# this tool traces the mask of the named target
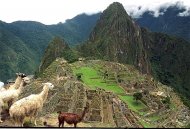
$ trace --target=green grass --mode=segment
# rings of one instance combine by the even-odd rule
[[[96,68],[92,67],[82,67],[76,68],[78,67],[73,67],[74,74],[81,73],[83,74],[81,80],[92,89],[95,89],[96,87],[104,89],[107,91],[111,91],[119,96],[119,98],[127,104],[129,108],[130,109],[135,112],[141,115],[143,115],[147,112],[138,111],[145,108],[146,108],[146,104],[145,106],[140,100],[138,103],[134,100],[133,96],[127,95],[122,95],[120,94],[125,94],[125,91],[121,87],[116,84],[118,83],[112,82],[110,83],[111,80],[103,80],[103,77],[98,71],[103,69],[98,69],[97,65]],[[150,124],[143,121],[142,123],[144,127],[153,127]]]
[[[96,87],[104,89],[107,91],[111,91],[116,94],[120,96],[118,97],[123,101],[128,104],[128,105],[131,110],[136,112],[142,115],[145,113],[138,110],[143,109],[147,107],[140,101],[137,103],[133,98],[133,96],[126,95],[124,96],[119,94],[125,94],[125,91],[115,83],[108,84],[108,81],[111,81],[109,80],[104,81],[102,76],[98,74],[98,70],[91,67],[81,67],[79,68],[73,68],[75,74],[80,73],[82,73],[83,74],[81,79],[82,79],[83,82],[91,88],[94,89],[96,89]]]
[[[123,101],[128,104],[129,109],[131,109],[131,110],[136,112],[142,115],[143,115],[144,112],[142,112],[138,111],[147,107],[140,101],[137,102],[135,101],[133,96],[126,95],[124,96],[119,95],[119,98]]]
[[[154,126],[153,125],[142,120],[140,120],[140,122],[144,127],[145,128],[153,128]]]
[[[162,118],[159,117],[161,116],[155,115],[152,116],[147,118],[150,119],[152,121],[156,121]]]
[[[98,74],[97,70],[93,69],[95,68],[87,67],[82,67],[78,69],[74,68],[76,69],[73,69],[75,74],[80,73],[82,73],[83,74],[81,79],[83,79],[81,80],[91,88],[94,89],[96,89],[96,87],[99,88],[105,89],[106,91],[110,91],[114,93],[119,94],[125,93],[125,91],[115,83],[106,83],[106,81],[105,79],[104,81],[102,76]]]

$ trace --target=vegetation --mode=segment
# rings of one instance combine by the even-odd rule
[[[130,110],[131,109],[133,111],[134,111],[140,114],[143,114],[143,112],[138,111],[147,107],[140,101],[138,102],[140,103],[136,103],[136,101],[134,101],[134,97],[132,96],[126,95],[124,96],[119,96],[121,100],[122,100],[128,104]]]
[[[136,21],[140,26],[145,27],[151,30],[152,31],[166,33],[168,34],[177,36],[185,39],[189,41],[190,41],[190,36],[189,38],[190,32],[188,28],[190,28],[190,24],[187,22],[190,21],[190,16],[179,16],[179,12],[180,13],[186,10],[185,7],[176,5],[173,5],[169,7],[164,9],[164,8],[163,8],[158,11],[162,12],[164,10],[164,11],[163,15],[160,15],[157,17],[154,16],[151,11],[147,11],[143,13],[143,15],[139,18],[136,19]]]
[[[81,73],[77,73],[76,76],[77,76],[77,80],[81,81],[81,79],[83,74]]]
[[[59,57],[63,57],[65,59],[70,63],[74,62],[74,61],[78,60],[78,56],[76,52],[68,46],[68,45],[64,40],[59,37],[55,37],[49,44],[45,51],[44,56],[43,55],[42,61],[40,65],[39,72],[36,73],[36,76],[38,76],[38,75],[43,73],[43,72],[55,59]]]
[[[113,82],[112,82],[108,84],[108,82],[105,82],[109,80],[104,80],[102,76],[99,74],[97,73],[99,72],[94,69],[95,68],[89,67],[82,67],[78,68],[73,68],[74,71],[77,76],[80,74],[82,74],[81,80],[91,88],[93,89],[100,88],[104,89],[108,91],[110,91],[114,93],[119,94],[125,93],[125,91],[115,83]]]
[[[11,23],[7,23],[0,21],[0,45],[2,50],[0,52],[0,81],[5,81],[11,78],[14,78],[16,72],[24,72],[28,74],[34,74],[35,70],[38,76],[38,68],[45,50],[47,48],[48,44],[53,38],[58,36],[66,41],[69,45],[73,46],[86,40],[100,15],[100,13],[92,15],[81,14],[77,16],[72,19],[67,20],[65,23],[61,23],[53,25],[45,25],[41,23],[32,21],[19,21]],[[77,53],[73,49],[67,51],[69,52],[64,52],[65,57],[69,62],[73,62],[77,59],[75,57]]]
[[[188,78],[190,75],[190,44],[186,40],[172,36],[156,32],[151,32],[144,28],[140,28],[137,24],[133,24],[134,22],[128,15],[123,7],[120,3],[114,2],[104,11],[93,30],[88,41],[80,46],[78,50],[86,57],[94,56],[99,59],[118,62],[121,63],[133,65],[142,73],[151,74],[153,75],[155,79],[161,82],[166,85],[171,86],[179,93],[186,95],[183,97],[184,103],[189,105],[185,98],[189,98],[190,85],[190,81]]]
[[[133,94],[133,96],[136,101],[137,103],[139,99],[140,101],[142,98],[143,97],[141,92],[137,92]]]
[[[131,110],[136,112],[142,115],[145,113],[140,111],[140,110],[146,108],[146,105],[145,105],[140,101],[137,103],[134,98],[133,96],[128,95],[124,95],[125,93],[124,89],[123,89],[115,82],[114,84],[113,79],[111,83],[110,82],[109,75],[105,79],[104,75],[108,73],[106,71],[101,74],[97,71],[103,71],[100,66],[95,65],[87,67],[85,66],[78,67],[74,67],[75,66],[75,62],[73,65],[74,65],[73,68],[72,68],[77,77],[81,75],[82,75],[81,80],[89,87],[93,89],[100,88],[104,89],[104,90],[113,92],[114,93],[119,96],[119,98],[127,104]],[[78,66],[77,64],[76,66]]]
[[[169,105],[171,104],[170,99],[170,97],[168,96],[162,100],[163,103]]]
[[[35,57],[31,50],[23,43],[21,39],[15,36],[11,33],[6,30],[2,29],[0,29],[0,68],[0,79],[1,81],[5,81],[8,79],[13,78],[17,75],[14,74],[17,72],[23,72],[27,74],[29,74],[33,72],[36,68],[37,67],[34,60],[33,60]]]

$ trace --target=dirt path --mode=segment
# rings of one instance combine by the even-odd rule
[[[37,121],[38,127],[44,127],[43,124],[44,120],[45,121],[49,124],[47,125],[51,125],[53,127],[58,127],[58,125],[57,114],[53,114],[51,115],[50,115],[43,117],[38,118]],[[4,115],[3,120],[3,121],[4,122],[0,123],[0,127],[14,127],[13,123],[10,119],[8,112],[3,112],[3,117]],[[77,126],[78,127],[93,127],[89,124],[91,123],[86,123],[80,122],[82,123],[78,123]],[[73,127],[73,125],[68,125],[70,124],[65,123],[65,127]],[[25,118],[25,121],[29,121],[28,118]],[[33,126],[28,126],[31,127]]]

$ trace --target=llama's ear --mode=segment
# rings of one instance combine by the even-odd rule
[[[20,73],[16,73],[17,77],[19,74]]]

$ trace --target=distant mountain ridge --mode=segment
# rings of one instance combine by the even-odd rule
[[[143,27],[146,27],[152,31],[157,32],[161,32],[172,35],[184,38],[185,40],[190,41],[190,15],[184,16],[179,16],[179,14],[185,11],[185,8],[183,7],[179,7],[176,5],[174,5],[169,7],[166,9],[162,8],[161,7],[159,11],[161,14],[161,11],[163,15],[159,15],[158,17],[154,17],[153,12],[149,11],[144,12],[140,18],[135,19],[138,24]]]
[[[4,30],[4,33],[10,34],[18,39],[18,43],[23,42],[20,44],[25,44],[25,46],[29,52],[23,52],[22,56],[23,55],[27,55],[29,59],[28,60],[32,59],[34,61],[29,61],[25,62],[28,66],[26,70],[27,73],[31,73],[31,71],[35,71],[40,63],[45,50],[49,42],[56,36],[63,38],[69,45],[74,46],[79,43],[83,42],[88,39],[89,36],[97,21],[100,17],[101,13],[92,15],[80,14],[73,18],[68,20],[64,23],[61,23],[53,25],[45,25],[41,23],[32,21],[19,21],[11,23],[7,23],[0,21],[0,27],[1,31]],[[180,9],[178,7],[172,6],[167,9],[164,13],[164,15],[161,15],[157,18],[153,17],[150,12],[144,13],[141,18],[134,20],[141,26],[146,27],[153,31],[166,33],[179,36],[177,37],[182,37],[187,40],[189,39],[189,21],[189,16],[183,17],[176,16],[176,13],[179,13]],[[2,71],[0,74],[0,80],[5,81],[10,78],[14,77],[14,73],[19,71],[23,68],[22,65],[17,66],[20,68],[14,67],[14,71],[11,72],[10,73],[9,69],[13,67],[9,62],[3,61],[8,59],[8,56],[3,57],[3,52],[0,52],[0,57],[2,60],[0,64]],[[2,42],[6,41],[6,44],[10,44],[12,38],[7,39],[6,37],[0,37],[4,40],[1,40],[0,44],[4,50],[8,48]],[[14,66],[16,66],[17,60],[15,60]],[[12,49],[13,45],[8,45]],[[21,58],[18,55],[17,58]],[[33,64],[32,66],[28,64]],[[33,54],[26,54],[31,53]],[[7,71],[9,72],[4,72]]]
[[[7,50],[6,54],[4,51],[0,51],[0,68],[1,70],[0,75],[0,79],[1,81],[5,81],[8,79],[15,77],[15,72],[22,72],[29,73],[31,74],[35,72],[41,61],[42,56],[48,44],[54,37],[58,36],[66,40],[66,41],[69,45],[73,46],[76,44],[84,41],[87,40],[90,33],[96,22],[96,21],[99,17],[100,13],[92,15],[90,15],[82,14],[77,16],[72,19],[67,20],[65,23],[61,23],[54,25],[45,25],[39,22],[31,21],[18,21],[11,23],[6,23],[2,21],[0,21],[0,45],[2,50]],[[9,56],[12,52],[11,53],[12,49],[15,53],[11,55],[15,55],[13,57],[18,58],[15,60],[9,60]],[[12,43],[17,43],[17,44],[21,49],[22,51],[19,55],[19,50],[18,52],[15,46],[17,45]],[[23,60],[24,63],[21,65],[17,65],[19,64],[19,60]],[[26,58],[25,61],[21,58],[22,55]]]

